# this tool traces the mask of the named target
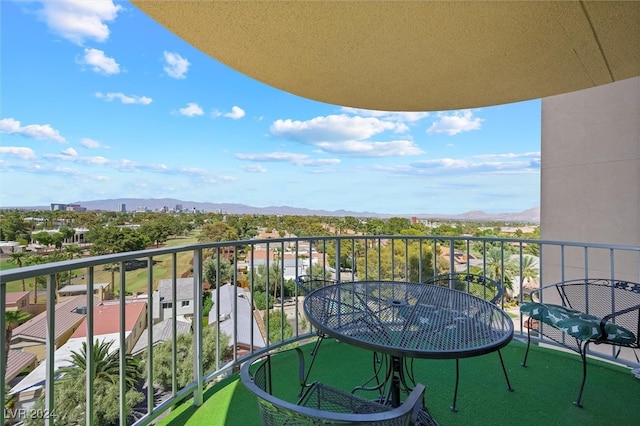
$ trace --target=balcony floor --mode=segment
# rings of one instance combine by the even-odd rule
[[[497,353],[460,360],[460,385],[458,397],[458,413],[449,410],[452,400],[455,375],[455,360],[416,360],[414,365],[417,381],[426,385],[426,402],[432,415],[443,425],[501,425],[505,424],[532,425],[636,425],[640,403],[640,381],[631,374],[629,369],[596,360],[589,359],[587,381],[583,397],[583,409],[573,405],[580,383],[582,367],[578,355],[532,346],[527,368],[520,367],[526,344],[514,341],[502,350],[514,393],[507,392]],[[205,392],[205,402],[198,410],[188,401],[177,408],[159,423],[165,425],[220,425],[235,426],[260,425],[256,398],[246,390],[236,374],[214,385]],[[371,353],[327,338],[322,345],[310,381],[319,380],[348,390],[367,379],[371,373]],[[291,354],[290,364],[292,391],[295,395],[295,356]]]

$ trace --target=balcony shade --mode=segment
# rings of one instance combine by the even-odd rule
[[[188,1],[133,0],[134,4],[163,26],[209,56],[246,75],[278,89],[321,102],[359,108],[395,111],[437,111],[494,105],[539,98],[588,88],[640,75],[640,2],[551,1],[329,1]]]

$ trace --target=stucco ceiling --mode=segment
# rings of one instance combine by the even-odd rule
[[[496,1],[292,1],[132,0],[135,5],[172,32],[208,55],[246,75],[285,91],[326,103],[370,109],[406,111],[435,111],[501,104],[544,97],[591,87],[640,75],[640,1]]]

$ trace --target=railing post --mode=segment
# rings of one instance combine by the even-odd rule
[[[200,406],[203,401],[204,376],[202,355],[203,337],[202,314],[203,310],[202,283],[202,249],[196,249],[194,252],[193,266],[194,278],[194,303],[195,303],[193,320],[194,334],[194,371],[196,386],[194,393],[194,406]]]
[[[47,322],[46,352],[45,359],[45,368],[46,372],[45,387],[45,410],[50,414],[45,420],[46,426],[54,426],[54,410],[55,406],[54,395],[55,359],[56,342],[55,337],[55,309],[56,301],[55,274],[50,274],[47,279],[47,298],[46,302]]]
[[[177,257],[175,252],[172,257],[172,334],[172,362],[171,366],[172,370],[172,395],[174,396],[178,393],[177,372],[178,367],[177,362],[177,336],[178,338],[177,329]],[[162,311],[162,301],[160,301],[159,309]]]
[[[6,360],[4,354],[0,358],[0,378],[2,385],[0,388],[0,403],[4,409],[6,402],[6,395],[4,383],[6,383],[5,376],[6,378],[6,371],[7,365]],[[6,286],[3,282],[0,287],[0,307],[6,307]],[[5,317],[6,309],[0,317],[0,329],[7,330],[6,318]],[[10,342],[5,342],[6,333],[2,333],[0,336],[0,347],[4,349],[6,346],[10,345]]]
[[[341,241],[339,238],[336,238],[335,262],[335,278],[337,282],[341,282],[341,265],[340,263],[341,255],[340,251]]]
[[[94,285],[94,268],[92,265],[88,270],[86,302],[86,328],[85,373],[86,386],[85,393],[85,402],[86,406],[85,411],[85,421],[87,425],[93,424],[94,400],[94,388],[93,383],[95,375],[94,348],[93,325],[94,327],[94,297],[93,293]]]
[[[120,426],[125,426],[127,423],[126,398],[127,385],[126,380],[126,338],[125,334],[126,318],[126,286],[124,262],[120,262],[119,272],[119,312],[120,330],[119,334],[120,344],[120,350],[119,357],[120,361],[119,374],[119,418]],[[152,302],[149,298],[147,304],[152,303]]]
[[[154,322],[153,303],[153,259],[151,256],[147,258],[147,292],[148,296],[147,311],[147,330],[148,334],[147,349],[147,381],[148,385],[147,392],[147,414],[151,415],[154,409],[154,395],[153,360],[153,326]],[[158,292],[159,312],[162,312],[162,307],[159,294]]]

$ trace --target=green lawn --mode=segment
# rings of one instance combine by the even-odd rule
[[[131,293],[140,292],[146,293],[147,287],[147,267],[135,270],[126,272],[126,290]],[[154,290],[157,286],[158,280],[162,279],[171,278],[172,267],[171,262],[171,254],[154,257],[153,280]],[[177,272],[179,277],[184,273],[188,273],[191,269],[190,262],[192,258],[191,253],[184,252],[177,255]],[[173,238],[167,241],[164,245],[171,247],[192,244],[197,242],[197,233],[193,232],[187,236],[182,236]],[[112,275],[111,271],[105,270],[101,267],[94,269],[94,281],[98,283],[111,282]],[[7,283],[7,292],[22,291],[22,281],[14,281]],[[16,268],[17,266],[9,262],[9,259],[0,259],[0,270]],[[25,280],[26,290],[33,290],[33,279]],[[87,271],[83,269],[75,270],[76,277],[80,277]],[[118,288],[119,272],[115,272],[115,287]],[[73,280],[72,284],[82,283],[85,281]]]
[[[501,351],[515,392],[508,392],[497,354],[493,353],[482,356],[460,360],[460,387],[458,397],[458,413],[449,410],[452,401],[456,362],[452,360],[415,360],[416,380],[426,386],[425,400],[430,412],[441,425],[515,425],[603,425],[637,425],[637,415],[640,404],[640,381],[633,376],[628,369],[596,360],[589,360],[589,371],[583,399],[583,409],[573,405],[582,375],[581,361],[576,354],[532,347],[526,369],[521,366],[525,344],[514,341]],[[197,410],[189,400],[178,407],[159,423],[165,426],[202,425],[248,426],[261,425],[255,396],[247,391],[235,374],[205,391],[205,403]],[[371,353],[327,338],[323,343],[313,368],[311,380],[319,380],[347,390],[369,378],[371,370]],[[280,368],[282,373],[274,374],[274,391],[285,388],[297,391],[294,375],[297,362],[292,352],[277,360],[282,364],[274,364],[274,368]]]

